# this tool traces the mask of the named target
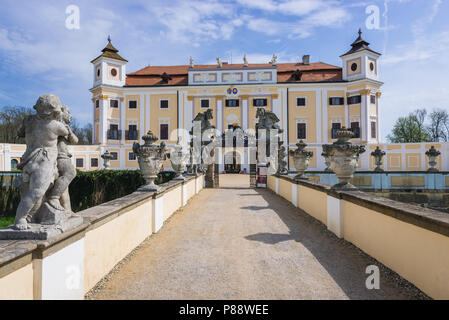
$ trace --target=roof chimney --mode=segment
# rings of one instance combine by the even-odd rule
[[[302,63],[305,65],[309,65],[310,63],[310,55],[303,55],[302,59]]]

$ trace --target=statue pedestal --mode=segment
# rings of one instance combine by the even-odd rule
[[[75,228],[83,223],[83,218],[79,216],[70,216],[65,213],[65,211],[60,211],[50,207],[48,204],[45,204],[41,210],[44,219],[41,224],[35,223],[29,223],[29,229],[25,230],[16,230],[11,226],[6,228],[0,229],[0,240],[46,240],[48,239]]]

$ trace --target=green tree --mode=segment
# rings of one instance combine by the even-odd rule
[[[391,134],[387,136],[388,140],[393,143],[403,143],[426,142],[431,141],[431,138],[427,129],[425,123],[427,112],[425,109],[418,109],[411,113],[407,116],[398,118],[394,126]]]

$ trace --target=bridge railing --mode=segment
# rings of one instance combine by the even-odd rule
[[[88,292],[122,260],[147,238],[161,229],[165,221],[179,209],[186,205],[188,201],[204,188],[204,175],[186,177],[186,181],[172,180],[159,186],[163,188],[158,192],[143,192],[137,191],[124,197],[78,212],[84,219],[83,225],[48,240],[34,241],[0,240],[0,300],[23,299],[81,299]]]
[[[268,177],[268,188],[289,201],[298,208],[326,225],[329,231],[353,244],[416,286],[432,298],[441,299],[449,299],[449,214],[396,201],[358,191],[334,191],[331,187],[318,182],[306,181],[295,181],[292,177],[274,175]]]

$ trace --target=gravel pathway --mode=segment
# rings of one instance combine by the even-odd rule
[[[109,275],[103,282],[88,295],[88,299],[416,299],[427,298],[419,290],[347,242],[337,238],[327,230],[324,225],[298,210],[287,201],[268,190],[242,188],[248,184],[241,176],[221,175],[221,189],[205,189],[166,222],[160,232],[147,239],[134,254]],[[366,277],[365,268],[373,263],[380,267],[380,289],[368,290],[365,286]]]

